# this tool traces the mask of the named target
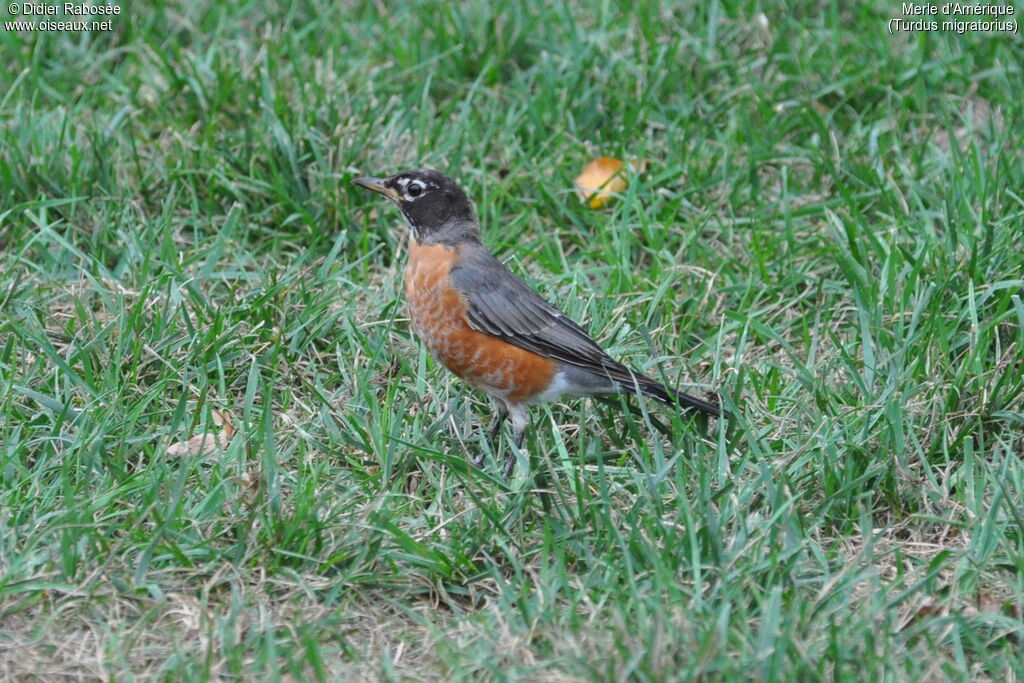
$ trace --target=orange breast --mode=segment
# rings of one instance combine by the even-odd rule
[[[480,390],[516,403],[526,402],[549,386],[556,371],[555,363],[551,360],[469,327],[466,316],[468,303],[463,295],[450,285],[449,272],[461,260],[455,248],[442,245],[420,246],[412,239],[405,285],[411,320],[415,330],[433,356],[455,374]]]

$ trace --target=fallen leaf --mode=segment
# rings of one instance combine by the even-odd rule
[[[227,448],[233,438],[235,430],[226,414],[217,410],[212,410],[213,424],[222,426],[222,431],[215,433],[204,433],[196,435],[185,441],[177,442],[167,447],[166,454],[170,456],[183,457],[189,456],[196,457],[206,456]]]
[[[582,202],[588,204],[591,209],[599,209],[606,205],[616,193],[620,193],[628,187],[627,171],[639,172],[643,170],[643,163],[630,162],[629,169],[624,169],[625,164],[620,160],[609,157],[599,157],[586,166],[581,174],[575,181],[576,192]]]

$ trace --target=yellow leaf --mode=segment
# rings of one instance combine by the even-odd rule
[[[623,161],[609,157],[599,157],[586,166],[581,174],[575,181],[576,192],[582,202],[587,203],[591,209],[599,209],[606,205],[616,193],[620,193],[628,187],[627,171],[637,171],[642,170],[642,164],[631,162],[628,169],[624,169]]]

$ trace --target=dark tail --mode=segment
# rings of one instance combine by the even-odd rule
[[[669,405],[677,405],[696,409],[715,417],[722,417],[729,419],[731,414],[716,405],[685,393],[676,391],[661,384],[652,379],[637,375],[636,379],[638,387],[643,394]]]

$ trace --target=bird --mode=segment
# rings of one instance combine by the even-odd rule
[[[412,326],[433,357],[456,376],[493,399],[497,414],[488,436],[494,443],[505,421],[511,417],[516,451],[508,453],[503,472],[507,480],[513,473],[529,421],[528,406],[543,401],[553,401],[563,396],[576,397],[598,396],[627,392],[643,394],[665,404],[699,411],[717,418],[730,417],[720,406],[671,388],[612,359],[584,329],[515,275],[483,245],[478,217],[465,192],[451,178],[432,168],[415,168],[384,177],[356,177],[351,183],[389,198],[402,212],[410,231],[404,287]],[[472,461],[482,467],[485,458],[482,453]]]

